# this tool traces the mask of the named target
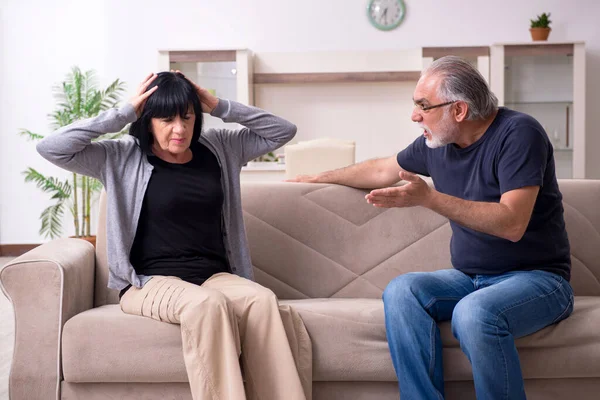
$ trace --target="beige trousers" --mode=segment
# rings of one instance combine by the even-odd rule
[[[288,306],[279,306],[275,294],[270,290],[254,282],[229,273],[219,273],[210,278],[201,286],[186,282],[177,277],[155,276],[141,288],[131,287],[120,300],[121,308],[125,313],[149,317],[164,322],[180,324],[185,364],[194,400],[242,400],[247,398],[261,400],[303,400],[312,398],[312,350],[309,336],[297,312]],[[245,391],[240,364],[240,353],[246,385]]]

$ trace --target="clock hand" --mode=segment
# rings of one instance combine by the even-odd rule
[[[382,14],[381,13],[381,17],[382,23],[385,23],[387,12],[388,8],[385,8]]]

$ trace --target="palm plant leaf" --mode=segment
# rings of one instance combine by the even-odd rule
[[[83,95],[82,90],[84,82],[84,77],[78,67],[74,67],[72,71],[73,87],[72,100],[73,112],[77,120],[82,118],[82,101]]]
[[[89,111],[86,106],[97,91],[93,88],[96,86],[96,80],[94,71],[90,70],[85,72],[82,76],[82,88],[81,86],[82,94],[82,99],[81,104],[83,108],[83,113],[85,117],[89,117],[90,115],[86,113]]]
[[[92,93],[88,93],[87,100],[84,106],[86,114],[89,116],[97,115],[101,111],[102,97],[102,93],[96,90]]]
[[[52,194],[52,199],[62,200],[70,198],[71,192],[71,186],[69,181],[60,182],[57,178],[51,177],[46,177],[31,167],[22,173],[25,175],[25,182],[35,182],[38,188],[39,188],[44,192]]]
[[[52,126],[55,129],[60,128],[66,126],[70,124],[74,121],[72,113],[68,110],[58,110],[56,111],[50,115],[53,121]]]
[[[100,192],[103,187],[102,183],[98,180],[94,178],[89,178],[88,182],[89,188],[92,193]]]
[[[57,102],[57,106],[63,109],[67,109],[69,107],[69,103],[67,94],[70,90],[70,85],[67,84],[67,82],[63,82],[60,84],[54,85],[52,91],[53,89],[53,96]]]
[[[25,129],[21,129],[18,133],[20,136],[24,136],[29,140],[33,141],[34,140],[39,140],[44,138],[44,136],[39,134],[37,134]]]
[[[44,236],[44,237],[53,239],[60,236],[62,229],[62,219],[63,215],[64,199],[55,204],[48,207],[42,212],[40,217],[41,221],[41,226],[39,234]]]
[[[116,106],[120,100],[122,95],[125,91],[125,84],[117,79],[106,88],[102,93],[102,102],[100,108],[102,111]]]
[[[117,139],[129,133],[130,124],[127,125],[127,126],[123,128],[120,132],[105,134],[99,138],[98,138],[93,141],[108,140]]]

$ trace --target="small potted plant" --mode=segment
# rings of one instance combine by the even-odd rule
[[[274,163],[278,161],[278,157],[272,152],[270,152],[260,156],[253,160],[247,163],[247,166],[252,167],[256,167],[261,166],[266,164],[264,163]]]
[[[550,18],[550,13],[544,13],[537,16],[537,19],[531,19],[531,26],[530,31],[533,41],[543,41],[547,40],[551,30],[549,26],[551,22]]]

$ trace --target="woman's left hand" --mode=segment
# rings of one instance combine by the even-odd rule
[[[201,103],[202,111],[209,114],[215,109],[218,104],[219,100],[216,96],[212,95],[208,90],[201,87],[194,82],[188,79],[192,84],[195,88],[198,94]],[[178,70],[171,70],[171,72],[180,73],[178,74],[184,75]]]

